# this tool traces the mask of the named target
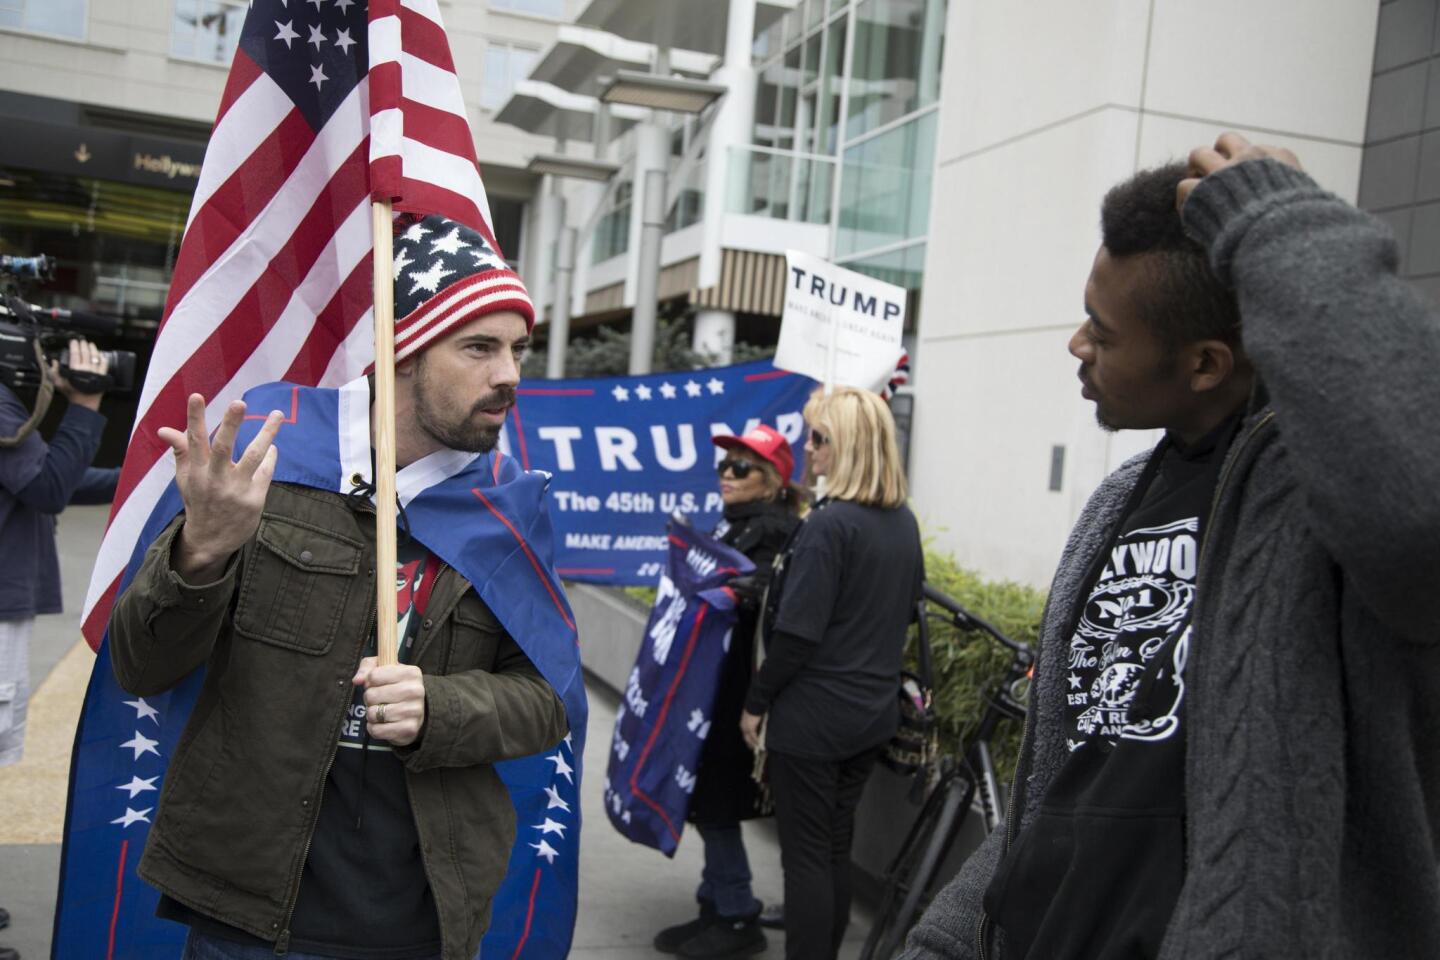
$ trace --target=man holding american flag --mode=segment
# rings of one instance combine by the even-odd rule
[[[84,619],[98,656],[76,739],[53,955],[116,958],[294,956],[470,959],[478,953],[541,960],[567,954],[576,910],[579,764],[587,713],[574,623],[552,563],[546,475],[523,470],[497,448],[535,315],[527,292],[496,246],[458,81],[434,0],[253,0],[205,161]],[[398,663],[371,660],[378,631],[376,578],[394,538]],[[399,505],[398,524],[376,520],[389,485]]]

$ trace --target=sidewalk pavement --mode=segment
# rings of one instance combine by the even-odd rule
[[[70,749],[93,658],[79,635],[79,615],[109,508],[102,507],[69,508],[60,518],[59,540],[66,613],[38,619],[31,654],[32,695],[24,761],[0,771],[0,906],[12,912],[11,928],[0,931],[0,944],[17,948],[25,960],[49,957]],[[618,699],[612,691],[592,682],[582,801],[585,828],[581,851],[579,916],[571,956],[574,960],[643,960],[662,957],[649,945],[658,929],[690,919],[695,913],[694,889],[701,873],[701,849],[697,838],[688,830],[672,862],[655,851],[627,841],[610,826],[602,807],[604,773]],[[781,899],[782,878],[773,821],[747,823],[744,828],[757,896],[769,903]],[[858,904],[840,960],[856,958],[868,923]],[[758,957],[783,958],[783,933],[769,932],[770,948]]]

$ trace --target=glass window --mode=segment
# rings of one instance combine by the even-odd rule
[[[736,147],[731,150],[727,209],[731,212],[813,223],[828,223],[830,219],[831,199],[835,163],[822,159]]]
[[[856,9],[855,47],[846,132],[847,138],[856,137],[938,100],[943,47],[945,0],[865,0]]]
[[[626,252],[628,247],[633,184],[629,179],[617,184],[610,208],[597,225],[592,242],[592,263],[599,263]]]
[[[928,228],[928,216],[933,174],[933,162],[938,111],[933,111],[846,150],[842,174],[837,253],[842,256],[925,236]]]
[[[517,83],[528,77],[539,57],[538,49],[503,42],[489,41],[486,48],[484,78],[480,99],[480,104],[483,109],[494,111],[500,109],[510,97]]]
[[[807,30],[821,21],[824,17],[826,12],[826,0],[805,0],[806,8],[806,16],[805,21]]]
[[[176,56],[200,59],[228,65],[233,59],[248,8],[247,0],[175,0],[173,11],[171,51]]]
[[[777,101],[780,87],[783,82],[783,65],[778,60],[763,68],[758,74],[754,114],[753,141],[756,145],[775,146],[779,135],[776,125],[777,117]]]
[[[79,39],[84,38],[87,18],[87,0],[0,0],[0,27],[8,27]]]
[[[510,267],[518,271],[522,255],[523,227],[526,210],[526,201],[506,197],[490,196],[489,201],[492,219],[492,229],[496,240]]]
[[[489,7],[493,9],[517,12],[559,19],[563,16],[563,0],[489,0]]]
[[[774,146],[781,149],[792,149],[794,145],[794,136],[801,71],[801,49],[798,45],[787,51],[783,63],[778,111],[777,135]]]
[[[833,154],[838,146],[838,140],[846,31],[846,22],[842,17],[830,24],[826,34],[824,68],[821,75],[820,102],[820,112],[817,118],[819,129],[818,145],[828,154]]]
[[[905,332],[914,331],[919,304],[919,295],[923,285],[923,274],[926,246],[923,241],[902,248],[859,260],[844,262],[840,264],[845,267],[906,289],[908,294],[905,324]]]

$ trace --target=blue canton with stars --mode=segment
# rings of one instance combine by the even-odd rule
[[[320,130],[365,75],[368,68],[367,7],[365,0],[253,0],[238,46],[288,95],[313,129]]]
[[[430,215],[411,224],[395,237],[393,263],[395,283],[395,313],[398,318],[406,317],[442,290],[470,276],[496,270],[508,270],[507,264],[478,232],[438,215]]]

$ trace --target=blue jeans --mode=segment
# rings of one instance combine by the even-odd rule
[[[276,960],[273,946],[257,946],[238,943],[205,935],[192,929],[189,933],[181,960]],[[337,960],[333,957],[291,951],[286,954],[287,960]],[[440,960],[439,953],[426,960]]]
[[[754,897],[751,885],[752,877],[739,823],[721,825],[696,825],[704,844],[705,861],[697,899],[714,901],[717,912],[722,916],[735,917],[747,916],[758,912],[762,904]]]

